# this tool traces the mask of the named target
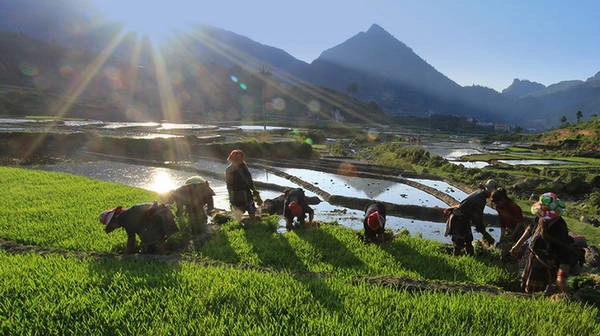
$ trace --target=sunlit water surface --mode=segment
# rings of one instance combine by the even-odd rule
[[[186,179],[195,175],[195,173],[159,167],[153,167],[106,161],[94,161],[79,163],[63,163],[37,166],[34,168],[48,171],[63,172],[87,177],[141,188],[161,193],[174,189],[183,184]],[[413,235],[420,235],[424,238],[449,243],[449,238],[443,236],[445,224],[441,223],[409,219],[392,216],[388,216],[386,228],[396,231],[407,229]],[[336,221],[341,225],[357,230],[362,229],[362,220],[364,212],[339,206],[323,201],[319,204],[312,206],[315,212],[315,219],[326,222]],[[216,194],[214,198],[215,207],[221,209],[229,209],[228,196],[224,180],[206,177]],[[298,187],[297,185],[284,178],[268,173],[263,170],[252,169],[253,179],[288,187]],[[204,161],[203,168],[211,168],[224,174],[225,164],[211,161]],[[261,198],[266,199],[274,198],[280,195],[279,191],[261,190]],[[279,232],[285,232],[285,223],[282,218],[279,223]],[[439,188],[453,188],[450,186],[436,181]],[[355,192],[366,196],[365,191],[358,188]],[[349,196],[348,189],[345,185],[343,195]],[[316,196],[313,192],[306,191],[307,196]],[[374,184],[375,188],[382,189],[381,185]],[[460,196],[461,192],[454,189],[456,194]],[[406,200],[402,197],[396,197],[397,200]],[[337,183],[342,183],[345,179],[339,179]],[[386,195],[385,191],[378,194]],[[497,235],[493,230],[491,235]]]

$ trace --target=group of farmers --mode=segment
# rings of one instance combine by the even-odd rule
[[[493,207],[497,210],[500,224],[500,240],[497,245],[500,251],[500,259],[506,262],[512,258],[523,264],[523,271],[521,275],[521,288],[524,292],[529,293],[545,290],[555,285],[563,292],[567,286],[566,277],[571,272],[575,272],[583,262],[585,242],[580,236],[576,238],[570,235],[565,221],[561,216],[565,211],[565,203],[559,199],[557,195],[551,192],[543,193],[531,207],[531,212],[534,217],[529,223],[525,220],[521,208],[513,200],[509,198],[505,189],[498,186],[494,180],[488,180],[456,206],[447,209],[446,235],[451,237],[454,255],[461,255],[463,248],[468,255],[474,255],[471,225],[482,235],[482,242],[489,246],[494,245],[494,239],[486,232],[483,222],[483,211],[489,198]]]
[[[531,223],[527,224],[520,208],[494,180],[489,180],[457,205],[443,210],[447,217],[445,234],[451,237],[454,255],[466,254],[474,256],[472,225],[482,237],[482,242],[489,247],[494,245],[494,239],[485,229],[483,212],[488,200],[497,211],[500,222],[500,241],[495,245],[499,248],[502,261],[521,259],[525,262],[522,274],[522,290],[528,293],[543,290],[554,284],[564,291],[566,287],[566,276],[582,261],[582,250],[578,240],[569,235],[566,223],[561,215],[565,210],[565,204],[553,193],[543,193],[530,209],[535,218]],[[271,213],[281,213],[285,219],[288,230],[305,226],[308,214],[308,225],[312,224],[314,212],[310,205],[319,203],[318,197],[307,197],[301,188],[287,188],[279,198],[266,200],[264,206],[259,193],[255,187],[242,150],[237,149],[230,152],[227,159],[229,163],[224,173],[232,212],[238,219],[246,212],[251,220],[257,219],[257,205]],[[165,239],[178,230],[170,205],[155,202],[134,205],[128,208],[119,207],[101,212],[100,219],[108,233],[119,227],[124,228],[128,236],[126,253],[136,252],[136,235],[140,236],[142,252],[158,252]],[[189,179],[180,187],[169,194],[167,203],[176,203],[176,216],[188,218],[192,235],[197,236],[205,232],[208,216],[214,209],[213,200],[214,192],[205,179],[196,176]],[[385,237],[386,208],[381,202],[374,201],[366,206],[363,220],[364,242],[382,242]]]

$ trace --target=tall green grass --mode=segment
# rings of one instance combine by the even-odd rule
[[[118,259],[83,257],[74,251],[114,251],[125,242],[122,230],[106,236],[97,220],[99,211],[119,204],[126,205],[154,199],[156,195],[142,190],[70,175],[0,167],[0,180],[5,192],[0,195],[0,237],[34,245],[72,250],[73,254],[0,253],[0,335],[350,335],[447,335],[598,335],[600,331],[597,308],[542,298],[524,299],[509,295],[491,295],[478,293],[452,294],[437,292],[408,292],[350,280],[355,275],[392,275],[423,279],[498,285],[514,280],[514,275],[490,258],[452,257],[446,255],[440,243],[404,236],[383,245],[364,245],[352,230],[336,225],[325,225],[317,229],[275,234],[275,217],[269,217],[259,222],[230,222],[195,254],[199,256],[236,264],[248,263],[270,268],[261,271],[243,267],[205,266],[183,261],[152,261],[146,258]]]
[[[352,285],[337,278],[322,278],[307,276],[293,276],[287,272],[266,273],[222,267],[203,267],[183,262],[177,263],[83,259],[53,255],[20,254],[15,256],[0,251],[0,334],[5,335],[514,335],[597,335],[600,331],[595,309],[578,305],[544,299],[524,299],[505,295],[493,296],[478,294],[409,293],[365,284]]]
[[[494,258],[483,256],[479,258],[450,256],[445,250],[443,245],[437,242],[408,236],[399,236],[395,240],[380,245],[363,243],[353,230],[337,225],[324,225],[317,229],[295,231],[284,234],[275,233],[272,217],[262,223],[248,223],[244,228],[238,222],[231,222],[223,226],[219,232],[199,250],[199,256],[220,260],[230,263],[247,263],[284,270],[297,270],[306,272],[329,273],[345,277],[356,275],[389,275],[413,278],[507,286],[517,281],[516,271],[503,266]]]
[[[21,243],[83,251],[99,251],[104,252],[113,251],[124,244],[126,237],[123,230],[117,230],[109,235],[105,234],[98,218],[101,211],[118,205],[129,206],[141,202],[151,201],[159,198],[155,193],[144,190],[67,174],[46,172],[13,168],[0,167],[0,181],[3,191],[0,195],[0,237],[17,241]]]

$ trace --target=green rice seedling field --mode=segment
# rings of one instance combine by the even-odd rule
[[[324,225],[318,228],[281,234],[275,232],[275,218],[267,217],[259,222],[229,222],[204,245],[181,256],[118,256],[126,238],[121,229],[107,236],[98,220],[98,214],[104,209],[157,199],[158,195],[142,190],[65,174],[0,167],[0,182],[4,189],[0,197],[0,239],[30,246],[20,251],[4,248],[0,250],[0,335],[13,335],[596,335],[600,334],[599,312],[597,308],[566,300],[522,296],[509,293],[493,294],[480,292],[408,291],[356,280],[357,276],[399,277],[453,283],[502,286],[516,279],[516,273],[486,256],[453,258],[445,254],[442,244],[404,235],[381,245],[363,245],[352,230],[336,225]]]

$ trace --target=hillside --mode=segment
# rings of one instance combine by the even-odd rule
[[[370,122],[385,122],[386,117],[376,105],[364,103],[343,93],[307,84],[285,86],[279,83],[268,70],[256,72],[237,66],[226,66],[209,62],[201,62],[186,49],[171,48],[163,51],[168,55],[162,63],[152,57],[148,44],[141,44],[140,49],[150,61],[146,63],[133,63],[115,55],[102,56],[92,52],[63,47],[15,33],[0,32],[0,49],[12,51],[0,55],[1,64],[0,71],[0,113],[7,115],[57,115],[105,120],[159,120],[201,122],[228,120],[243,120],[249,122],[279,122],[321,120],[333,120],[365,123]]]
[[[160,78],[169,78],[172,83],[152,84],[158,78],[151,48],[132,33],[119,37],[123,25],[101,16],[88,1],[60,0],[49,3],[37,0],[0,1],[0,29],[16,32],[27,41],[29,36],[65,48],[84,50],[93,55],[92,61],[105,52],[111,55],[106,63],[120,71],[105,69],[104,79],[93,78],[90,83],[84,73],[85,90],[81,91],[81,84],[70,82],[80,96],[93,91],[93,95],[111,118],[118,117],[113,111],[127,111],[125,118],[145,119],[202,118],[195,115],[199,111],[213,111],[215,120],[238,119],[256,120],[257,115],[263,115],[262,105],[255,102],[273,97],[256,96],[256,92],[239,94],[227,78],[243,78],[247,73],[268,72],[273,82],[284,88],[308,86],[303,91],[312,91],[315,87],[335,90],[377,107],[390,116],[426,116],[441,114],[460,116],[488,122],[507,123],[540,130],[559,125],[560,117],[578,110],[594,113],[600,108],[600,83],[598,74],[585,81],[569,80],[543,87],[531,81],[519,80],[501,93],[477,85],[462,87],[429,64],[407,45],[375,23],[365,32],[348,32],[348,39],[323,51],[320,57],[310,64],[298,60],[280,48],[263,44],[244,36],[244,32],[233,32],[199,23],[196,29],[180,34],[158,49],[167,69],[160,69]],[[31,79],[14,77],[19,71],[32,72],[36,65],[20,58],[20,69],[9,62],[0,69],[14,80],[0,84],[20,86]],[[302,101],[297,109],[285,109],[281,114],[286,120],[290,116],[311,116],[306,111],[307,101]],[[327,108],[320,114],[329,115],[340,109],[335,103],[319,102]],[[44,90],[56,89],[44,75],[36,85]],[[211,79],[203,78],[201,86],[193,73],[214,71]],[[62,64],[57,68],[67,74],[80,63]],[[10,45],[2,49],[3,57],[14,58],[22,55],[13,55]],[[295,98],[286,95],[286,105]],[[105,87],[119,85],[120,91]],[[99,66],[94,63],[85,63],[91,68]],[[356,111],[366,111],[363,104]],[[206,69],[194,68],[201,63]],[[134,79],[131,75],[134,71],[138,76]]]
[[[586,152],[591,154],[596,153],[597,158],[600,154],[600,116],[594,115],[589,118],[589,120],[573,124],[569,124],[559,128],[551,130],[542,134],[539,139],[541,142],[561,149],[579,152]]]

